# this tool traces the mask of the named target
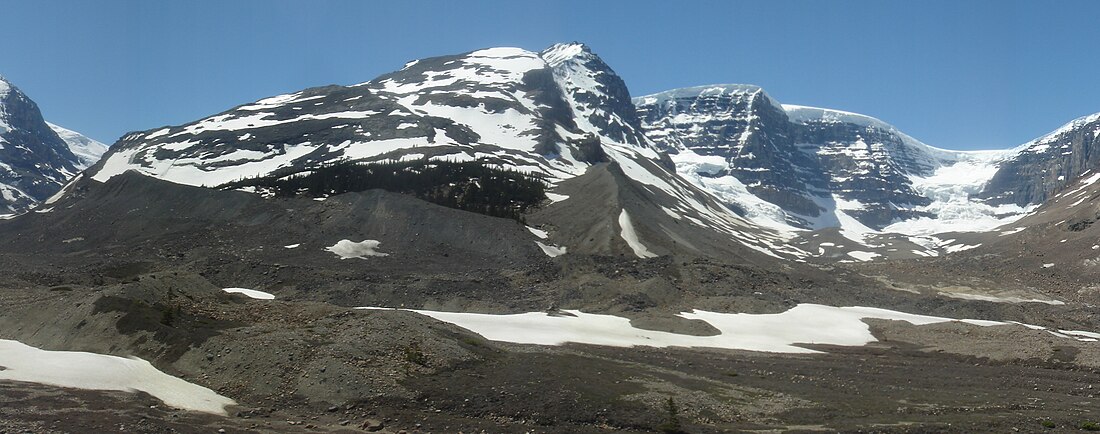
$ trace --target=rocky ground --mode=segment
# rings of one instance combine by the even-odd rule
[[[356,432],[367,420],[379,421],[387,432],[652,432],[667,422],[667,399],[672,397],[687,432],[765,431],[960,432],[1032,432],[1050,423],[1063,429],[1097,419],[1092,386],[1100,379],[1100,346],[1013,326],[985,328],[961,324],[914,326],[894,321],[868,320],[880,342],[863,347],[821,347],[821,355],[787,355],[704,349],[613,348],[579,345],[545,347],[492,342],[455,327],[410,312],[358,310],[312,301],[263,301],[225,294],[200,276],[180,272],[141,274],[124,283],[98,287],[4,289],[0,294],[0,335],[40,347],[139,356],[153,361],[161,370],[211,388],[239,402],[227,418],[168,409],[148,395],[70,390],[9,382],[1,384],[3,432],[82,432],[120,429],[129,432]],[[653,309],[636,317],[653,328],[681,331],[690,328]]]
[[[713,326],[672,316],[691,308],[723,312],[777,313],[801,303],[877,307],[944,317],[1015,321],[1062,329],[1100,331],[1091,304],[1070,298],[1065,305],[976,301],[942,296],[941,290],[965,286],[976,292],[1003,289],[1014,281],[982,268],[982,262],[919,260],[873,264],[763,265],[715,256],[669,255],[643,260],[624,254],[569,254],[552,259],[542,254],[520,223],[441,208],[402,196],[377,191],[338,196],[327,200],[262,200],[250,195],[160,184],[116,183],[110,191],[88,191],[93,200],[61,204],[50,213],[0,222],[0,337],[51,350],[74,350],[144,358],[164,372],[210,388],[239,402],[226,417],[174,410],[145,394],[72,390],[25,383],[0,382],[0,432],[365,432],[654,432],[668,427],[670,397],[686,432],[1061,432],[1100,420],[1092,387],[1100,378],[1100,344],[1063,338],[1020,326],[983,327],[954,323],[918,326],[893,321],[867,320],[879,342],[862,347],[814,347],[824,354],[798,355],[705,349],[612,348],[571,344],[555,347],[494,343],[460,328],[406,311],[353,309],[356,305],[499,313],[571,309],[628,316],[636,327],[698,335],[715,334]],[[391,256],[344,260],[323,249],[341,239],[377,239]],[[222,292],[225,287],[246,287],[274,293],[276,300],[255,300]],[[1024,281],[1016,290],[1038,291]]]

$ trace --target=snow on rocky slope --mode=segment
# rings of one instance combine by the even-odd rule
[[[82,170],[94,165],[106,152],[109,146],[87,137],[79,133],[49,122],[47,124],[67,145],[69,149],[78,159],[76,167]]]
[[[46,123],[37,105],[14,85],[0,77],[0,215],[22,212],[55,193],[80,170],[91,165],[105,149],[103,145],[74,132]]]
[[[1035,142],[1005,151],[951,151],[931,147],[872,117],[838,110],[779,104],[757,85],[717,85],[678,89],[632,99],[623,80],[587,46],[561,43],[540,52],[504,47],[411,61],[399,70],[357,85],[320,87],[267,98],[186,124],[126,134],[88,174],[101,182],[129,170],[187,185],[214,186],[247,177],[298,172],[340,160],[367,161],[423,159],[479,160],[541,176],[555,185],[585,174],[594,164],[615,163],[627,179],[643,187],[648,205],[699,230],[721,233],[739,244],[764,254],[796,259],[831,255],[858,260],[904,255],[935,256],[946,248],[936,234],[963,231],[989,231],[1018,219],[1093,163],[1090,151],[1098,119],[1083,118]],[[638,218],[640,245],[661,244],[645,237],[680,237],[652,218]],[[614,218],[637,202],[605,204],[616,209],[596,224],[622,225]],[[620,251],[637,251],[628,240],[619,239]],[[832,231],[836,236],[817,239],[814,231]],[[629,209],[629,215],[646,216],[641,210]]]
[[[628,208],[646,206],[700,231],[715,232],[759,254],[796,258],[809,255],[788,243],[793,234],[758,226],[733,212],[709,194],[677,175],[656,147],[642,132],[635,107],[623,80],[584,44],[557,44],[541,52],[505,47],[411,61],[402,69],[353,86],[327,86],[266,98],[188,124],[126,134],[88,174],[91,179],[102,182],[130,170],[176,183],[210,187],[247,177],[301,171],[340,160],[367,161],[414,159],[476,160],[539,175],[554,184],[585,174],[591,166],[613,162],[633,185],[646,192],[645,203],[600,203],[601,207],[613,207],[613,216]],[[645,228],[651,221],[634,221],[638,235],[670,237],[668,228]],[[627,251],[627,240],[619,238],[617,251]],[[641,243],[662,243],[642,238]],[[630,214],[646,215],[631,208]],[[561,246],[574,252],[574,245]]]
[[[871,245],[866,236],[897,233],[927,248],[920,255],[935,255],[941,241],[932,235],[949,232],[987,232],[1022,217],[1089,167],[1096,167],[1090,146],[1100,132],[1100,116],[1083,117],[1044,137],[1012,149],[991,151],[950,151],[929,146],[872,117],[838,110],[779,104],[762,89],[751,85],[713,85],[671,90],[634,99],[646,134],[663,150],[669,151],[679,173],[753,222],[781,230],[817,230],[831,228],[859,236],[845,236],[858,244]]]

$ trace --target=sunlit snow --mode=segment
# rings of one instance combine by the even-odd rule
[[[659,256],[650,251],[639,240],[636,232],[629,215],[624,208],[619,215],[618,222],[621,229],[621,236],[633,251],[638,258],[650,258]]]
[[[858,346],[877,341],[864,319],[879,319],[903,321],[916,325],[957,322],[980,326],[1003,326],[1016,324],[1006,322],[949,318],[912,314],[890,310],[866,307],[837,307],[814,304],[800,304],[784,312],[772,314],[720,313],[697,310],[678,314],[681,318],[704,321],[722,332],[714,336],[696,336],[640,329],[632,326],[629,319],[611,315],[583,313],[572,309],[555,314],[542,312],[502,315],[411,310],[418,313],[465,328],[490,340],[524,344],[555,345],[574,343],[623,347],[640,346],[659,347],[701,347],[784,353],[813,353],[820,352],[799,346],[807,344]],[[1039,326],[1024,325],[1033,329],[1045,329]]]
[[[325,249],[337,255],[342,259],[358,258],[363,259],[367,256],[388,256],[389,254],[376,251],[381,242],[374,240],[366,240],[359,242],[355,242],[345,239]]]
[[[227,293],[232,293],[241,294],[253,299],[270,300],[274,299],[276,297],[274,295],[266,292],[250,289],[242,288],[223,288],[223,291]]]
[[[209,389],[166,374],[158,370],[148,362],[138,358],[127,358],[84,352],[62,351],[48,351],[29,346],[16,341],[0,339],[0,380],[29,382],[70,388],[129,392],[140,391],[148,393],[172,407],[188,410],[225,415],[225,407],[237,404],[232,400],[220,395]]]

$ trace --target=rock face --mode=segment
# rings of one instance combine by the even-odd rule
[[[963,161],[986,160],[991,158],[983,154],[940,150],[921,143],[890,125],[868,116],[828,109],[778,104],[759,87],[748,85],[714,85],[673,90],[634,99],[646,134],[663,149],[673,154],[682,175],[697,177],[700,184],[709,187],[727,200],[727,204],[743,213],[763,215],[777,222],[810,229],[838,226],[849,216],[869,228],[882,229],[896,221],[935,217],[928,209],[934,201],[917,187],[920,179],[933,176],[936,171]]]
[[[57,192],[72,176],[95,160],[105,147],[101,144],[71,131],[56,127],[65,132],[65,138],[60,137],[55,127],[45,122],[37,105],[14,85],[0,77],[0,214],[21,212]],[[80,156],[75,155],[68,140],[82,152]]]
[[[1022,206],[1042,203],[1072,184],[1075,179],[1097,170],[1100,165],[1100,112],[1079,118],[1046,135],[1021,146],[1014,158],[1005,162],[982,193],[982,197],[995,204],[1014,204]]]

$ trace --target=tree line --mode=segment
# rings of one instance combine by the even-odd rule
[[[412,161],[353,162],[343,161],[292,174],[275,174],[239,180],[222,185],[221,189],[234,189],[252,187],[273,192],[278,197],[306,196],[316,198],[345,193],[379,189],[410,195],[440,205],[487,215],[521,220],[526,211],[546,199],[545,192],[548,183],[539,176],[497,166],[483,160],[459,162],[423,159]]]

